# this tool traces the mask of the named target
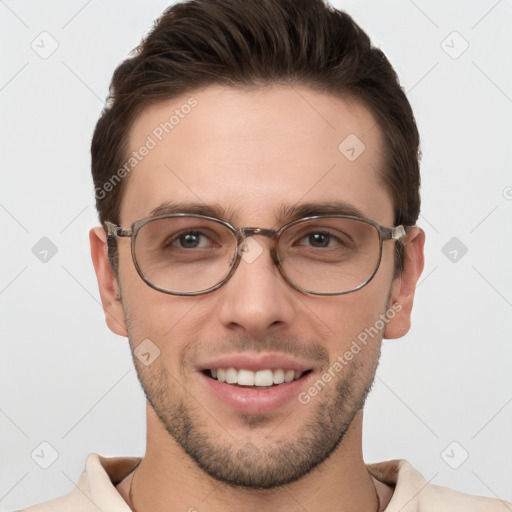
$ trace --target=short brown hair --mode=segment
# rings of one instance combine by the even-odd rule
[[[127,159],[128,134],[138,114],[147,106],[210,85],[223,85],[238,88],[251,88],[274,84],[301,85],[340,97],[354,97],[363,103],[375,116],[384,138],[385,166],[383,181],[393,200],[395,225],[414,225],[420,212],[419,135],[411,107],[391,65],[382,51],[372,45],[369,38],[351,17],[320,0],[190,0],[170,6],[156,22],[151,32],[133,52],[133,56],[122,62],[114,72],[107,104],[96,126],[91,144],[92,169],[99,220],[119,224],[120,204],[128,176],[115,183],[111,182]],[[396,272],[403,270],[403,245],[397,242],[395,257]],[[117,257],[110,260],[117,272]]]

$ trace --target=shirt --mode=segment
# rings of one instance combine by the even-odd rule
[[[448,488],[430,484],[407,460],[401,459],[376,463],[367,465],[369,472],[378,480],[394,488],[394,493],[384,512],[504,512],[508,509],[512,512],[512,504],[501,500],[464,494]],[[84,470],[76,486],[70,493],[58,498],[26,508],[18,512],[97,512],[101,510],[107,512],[130,512],[131,510],[114,486],[121,482],[134,469],[141,459],[134,457],[104,457],[92,452],[87,457]]]

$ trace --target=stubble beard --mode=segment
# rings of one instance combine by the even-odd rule
[[[378,343],[378,351],[369,363],[370,367],[364,367],[354,358],[340,373],[337,377],[306,404],[297,407],[310,407],[309,419],[295,430],[292,438],[288,435],[280,441],[266,444],[261,442],[261,435],[255,443],[249,441],[242,445],[232,438],[222,426],[222,418],[217,415],[215,419],[203,410],[199,402],[190,397],[162,365],[155,369],[144,366],[134,359],[138,377],[147,399],[168,433],[201,470],[216,480],[233,487],[241,487],[249,489],[270,489],[291,483],[303,477],[328,458],[341,444],[357,412],[362,409],[373,384],[380,357],[380,339],[373,339],[372,343]],[[271,415],[240,415],[240,422],[257,435],[259,427],[269,424]],[[279,430],[279,421],[276,421],[275,433]]]

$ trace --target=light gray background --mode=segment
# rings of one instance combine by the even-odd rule
[[[137,44],[169,2],[153,0],[143,2],[0,0],[1,63],[0,98],[2,120],[0,214],[2,261],[0,276],[1,337],[0,378],[0,508],[9,510],[69,492],[82,471],[87,453],[94,451],[107,456],[143,455],[145,443],[145,403],[135,375],[126,339],[112,335],[105,325],[88,246],[88,229],[97,222],[89,166],[89,142],[115,67]],[[418,286],[412,330],[404,339],[385,342],[375,385],[366,409],[364,451],[367,462],[406,457],[431,482],[471,493],[512,500],[512,405],[511,364],[512,270],[512,189],[511,154],[512,75],[510,71],[512,0],[451,1],[352,0],[333,2],[353,16],[391,59],[413,106],[422,137],[423,208],[419,223],[427,233],[426,268]],[[58,252],[44,264],[31,250],[42,237],[50,238]],[[59,453],[56,461],[45,471],[32,458],[49,463],[52,450],[39,444],[45,440]],[[59,44],[57,50],[45,60],[32,48],[51,50],[51,40],[44,30]],[[456,236],[455,246],[443,247]],[[461,243],[469,250],[463,256]]]

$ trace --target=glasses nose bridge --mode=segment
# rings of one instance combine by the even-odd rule
[[[238,231],[243,239],[253,236],[263,236],[272,239],[276,239],[276,231],[271,229],[260,228],[250,227],[245,227],[238,230]]]
[[[277,255],[276,249],[277,245],[277,230],[262,228],[252,227],[237,228],[238,247],[242,247],[247,238],[257,236],[262,236],[268,238],[272,241],[270,249],[270,253],[272,261],[275,265],[279,265],[279,259]],[[237,251],[240,257],[242,252]]]

